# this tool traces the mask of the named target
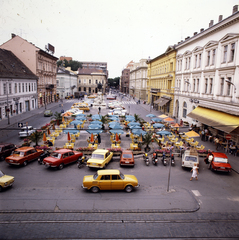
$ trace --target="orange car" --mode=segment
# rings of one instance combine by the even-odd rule
[[[121,156],[120,162],[120,166],[130,166],[134,167],[135,162],[134,161],[134,156],[131,150],[123,150]]]
[[[15,149],[11,155],[4,160],[11,165],[22,165],[26,166],[30,161],[37,160],[38,158],[43,152],[42,150],[33,148],[34,147],[20,147],[22,148]]]

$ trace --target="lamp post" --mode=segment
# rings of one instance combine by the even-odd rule
[[[8,80],[6,85],[7,95],[7,110],[8,122],[8,126],[10,123],[10,115],[9,117],[10,113],[9,105],[8,98],[8,92],[9,88],[8,90],[9,87]]]
[[[172,87],[177,93],[177,99],[175,99],[175,109],[176,121],[178,124],[178,119],[179,105],[179,89],[180,91],[179,87]],[[176,106],[176,100],[178,100],[178,104]]]

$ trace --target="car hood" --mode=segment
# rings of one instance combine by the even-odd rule
[[[83,184],[85,182],[91,182],[95,179],[93,179],[93,175],[86,175],[88,176],[84,176],[83,180]]]
[[[14,180],[14,177],[7,175],[5,175],[0,178],[0,182],[3,183],[8,182]]]

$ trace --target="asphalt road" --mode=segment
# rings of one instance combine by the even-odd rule
[[[234,172],[230,174],[214,173],[208,170],[201,158],[199,177],[199,181],[189,181],[191,174],[188,170],[183,170],[180,165],[180,159],[176,159],[176,165],[171,168],[169,191],[167,193],[169,166],[157,165],[146,167],[141,157],[137,156],[135,168],[120,168],[123,173],[136,175],[141,186],[130,194],[123,191],[115,191],[111,192],[105,191],[95,194],[81,189],[82,180],[84,175],[92,174],[96,171],[86,168],[78,169],[75,164],[70,165],[62,170],[48,169],[34,161],[25,167],[11,167],[4,162],[0,162],[0,168],[6,173],[15,177],[15,183],[13,187],[1,193],[0,206],[0,239],[199,239],[209,238],[214,239],[239,239],[239,200],[238,189],[239,175]],[[50,120],[40,114],[28,119],[28,123],[38,128]],[[146,116],[148,112],[138,104],[126,104],[131,114],[136,113],[142,116]],[[106,168],[119,168],[118,158],[115,158]],[[10,141],[14,140],[19,143],[14,131],[10,133],[6,139]],[[63,107],[71,107],[72,101],[68,101]]]

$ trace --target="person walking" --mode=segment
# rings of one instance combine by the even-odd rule
[[[194,165],[191,171],[192,173],[192,175],[190,179],[191,182],[194,177],[197,181],[198,179],[197,174],[198,176],[198,170],[197,165],[195,162]]]
[[[99,110],[99,114],[100,114],[101,108],[100,106],[98,109]]]

